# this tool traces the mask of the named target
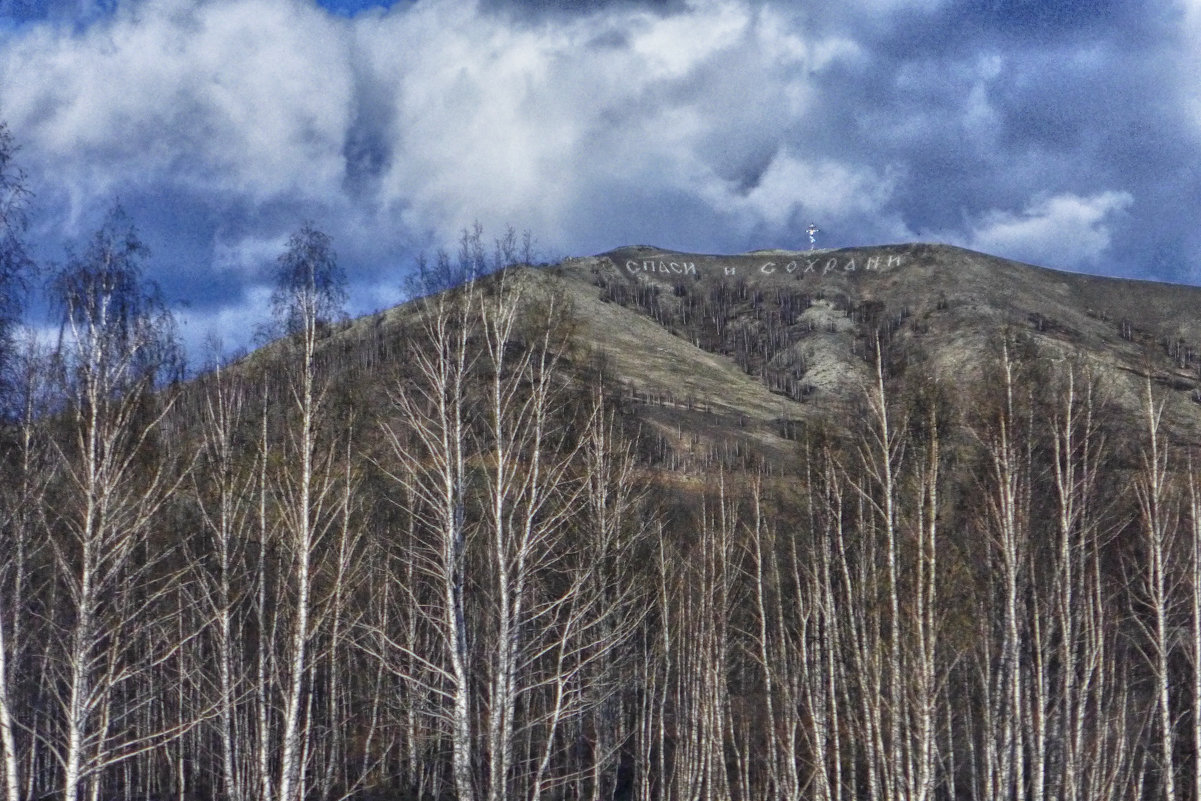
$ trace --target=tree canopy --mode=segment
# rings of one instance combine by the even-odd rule
[[[276,261],[276,286],[272,296],[272,313],[274,321],[283,334],[295,334],[309,327],[331,323],[343,317],[347,295],[345,274],[338,264],[331,237],[316,228],[312,222],[305,222],[290,238],[286,249]]]

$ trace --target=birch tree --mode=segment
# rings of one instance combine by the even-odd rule
[[[308,733],[303,721],[308,678],[312,657],[310,647],[316,622],[314,584],[319,546],[338,519],[337,475],[334,463],[335,449],[321,446],[323,415],[327,413],[326,399],[328,388],[319,372],[318,345],[328,326],[339,318],[345,298],[345,277],[338,266],[329,237],[306,223],[292,237],[277,262],[277,285],[272,301],[274,319],[288,338],[281,344],[294,353],[287,389],[293,421],[287,428],[286,454],[292,468],[283,470],[276,490],[280,520],[290,558],[287,601],[290,618],[282,675],[283,716],[279,747],[279,773],[276,785],[279,801],[293,801],[304,796],[304,758]]]
[[[835,551],[837,562],[858,559],[858,574],[842,566],[846,596],[863,608],[844,610],[844,623],[850,634],[851,673],[859,682],[861,740],[870,796],[925,801],[934,793],[940,674],[938,641],[942,616],[938,607],[939,487],[941,481],[940,426],[935,399],[927,398],[922,420],[913,420],[906,409],[891,397],[880,358],[866,393],[867,423],[856,446],[857,454],[844,479],[853,493],[861,540],[868,540],[858,549]]]
[[[458,291],[431,295],[418,310],[422,346],[411,351],[410,373],[397,382],[389,397],[396,414],[395,422],[385,421],[381,428],[397,467],[383,470],[402,489],[418,533],[410,559],[421,585],[395,586],[397,597],[411,601],[410,612],[423,611],[418,622],[430,628],[435,648],[427,651],[410,638],[400,638],[377,626],[375,652],[387,668],[416,692],[432,699],[427,714],[450,734],[453,788],[460,801],[476,801],[477,787],[474,771],[477,760],[472,715],[475,708],[468,643],[466,593],[468,427],[471,415],[468,387],[477,355],[471,346],[471,320],[475,310],[477,286],[472,282]],[[418,594],[428,588],[429,596]]]
[[[27,223],[26,212],[29,194],[24,174],[15,163],[17,147],[6,125],[0,121],[0,423],[10,418],[17,422],[17,437],[10,447],[2,442],[4,466],[12,469],[9,487],[14,490],[0,500],[0,535],[11,560],[0,571],[0,756],[3,762],[3,788],[6,801],[16,801],[20,793],[15,712],[18,702],[17,670],[24,665],[21,657],[23,628],[23,600],[31,541],[29,523],[40,503],[33,487],[41,481],[35,474],[33,402],[37,394],[30,380],[35,377],[29,368],[37,369],[32,360],[27,359],[22,371],[12,332],[21,312],[25,285],[34,262],[28,256],[23,238]]]
[[[97,793],[102,770],[179,735],[187,724],[142,730],[135,708],[123,708],[114,703],[127,686],[170,658],[186,642],[153,637],[147,633],[165,618],[171,578],[164,568],[162,544],[149,541],[151,524],[181,480],[182,470],[155,436],[170,408],[170,395],[154,391],[174,358],[169,315],[140,275],[146,249],[118,209],[113,211],[81,256],[75,257],[53,278],[52,295],[61,319],[58,353],[61,387],[67,402],[65,435],[57,444],[58,467],[64,478],[63,501],[54,506],[48,524],[60,586],[60,606],[55,616],[57,650],[54,663],[60,675],[58,738],[51,746],[62,772],[61,796],[70,801]],[[152,649],[138,654],[125,646],[134,642]]]
[[[566,507],[563,523],[569,523],[556,549],[562,562],[559,594],[541,592],[533,613],[548,612],[544,635],[533,637],[519,671],[537,669],[521,690],[523,696],[541,696],[540,713],[525,713],[529,720],[517,720],[519,731],[523,728],[541,738],[541,756],[532,747],[530,763],[538,765],[525,793],[533,801],[557,790],[575,777],[569,772],[554,773],[552,762],[567,763],[574,749],[569,733],[585,726],[591,717],[593,735],[589,770],[583,774],[591,786],[591,797],[599,801],[613,782],[617,759],[625,742],[625,721],[620,711],[624,663],[630,655],[627,646],[643,621],[645,592],[634,556],[648,537],[654,518],[645,513],[632,446],[598,388],[586,412],[590,421],[579,461],[580,505]]]
[[[207,616],[206,634],[211,643],[216,665],[216,715],[214,721],[217,730],[222,793],[232,801],[241,801],[254,793],[253,776],[247,775],[241,732],[249,728],[250,721],[246,719],[247,666],[241,658],[245,639],[251,635],[246,620],[250,584],[248,552],[254,517],[253,505],[256,464],[244,456],[245,451],[255,452],[243,440],[248,419],[244,381],[219,365],[203,381],[203,397],[199,422],[203,456],[193,479],[204,536],[202,549],[188,560],[196,576],[197,597]]]
[[[1176,578],[1172,570],[1173,546],[1178,534],[1179,508],[1170,487],[1169,450],[1162,426],[1163,403],[1154,400],[1149,377],[1146,384],[1143,410],[1146,438],[1141,457],[1142,464],[1135,485],[1140,521],[1142,567],[1137,571],[1141,600],[1146,606],[1146,615],[1135,613],[1145,634],[1143,640],[1155,698],[1155,736],[1158,749],[1158,789],[1164,801],[1176,801],[1176,734],[1171,693],[1172,681],[1169,664],[1172,643],[1171,620],[1174,611]]]
[[[1026,695],[1022,654],[1026,636],[1024,605],[1029,565],[1029,508],[1032,477],[1031,455],[1033,442],[1028,407],[1012,356],[1008,339],[1002,343],[998,367],[1001,395],[983,432],[975,432],[984,444],[986,466],[983,493],[985,520],[995,578],[989,602],[992,610],[986,619],[995,620],[1000,642],[995,651],[990,641],[995,630],[987,627],[981,631],[982,644],[987,645],[982,668],[986,726],[983,736],[984,754],[979,773],[988,798],[1026,798],[1026,731],[1023,726]]]
[[[1099,556],[1108,531],[1118,527],[1104,521],[1117,513],[1099,497],[1107,438],[1098,421],[1099,404],[1092,376],[1069,365],[1057,388],[1050,417],[1056,536],[1047,626],[1054,629],[1059,667],[1054,715],[1050,725],[1050,738],[1056,745],[1058,775],[1049,777],[1049,794],[1066,799],[1088,799],[1103,794],[1105,773],[1120,751],[1098,721],[1114,716],[1116,712],[1098,712],[1108,701],[1125,696],[1124,688],[1117,687],[1106,658],[1107,640],[1115,626],[1108,611]]]
[[[1191,734],[1194,750],[1193,770],[1191,778],[1191,790],[1194,798],[1201,798],[1201,484],[1191,457],[1188,469],[1188,508],[1189,532],[1188,542],[1189,628],[1189,640],[1187,648],[1191,663],[1192,681],[1190,686],[1192,723]]]
[[[14,407],[18,413],[11,443],[5,443],[3,455],[4,488],[0,497],[0,549],[6,556],[0,563],[0,755],[3,771],[3,789],[5,801],[17,801],[23,796],[21,764],[38,746],[30,731],[37,731],[28,715],[37,691],[32,678],[38,671],[32,639],[37,629],[31,601],[42,589],[35,580],[35,567],[41,560],[42,544],[36,532],[43,530],[47,488],[52,481],[49,444],[37,421],[47,408],[45,376],[50,356],[30,338],[17,360]]]

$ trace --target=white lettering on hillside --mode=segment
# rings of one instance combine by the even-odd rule
[[[769,261],[758,266],[758,272],[763,275],[794,274],[804,275],[811,274],[817,275],[844,274],[858,272],[879,272],[901,266],[904,262],[904,254],[890,254],[884,255],[860,256],[861,262],[854,256],[844,257],[834,256],[794,260],[784,263]],[[631,260],[625,261],[625,268],[630,274],[649,273],[664,275],[693,275],[714,274],[735,278],[738,274],[738,265],[711,264],[698,266],[695,261],[670,261],[662,259]]]
[[[626,263],[626,268],[630,273],[647,272],[666,274],[697,274],[695,262],[685,262],[645,260],[640,262],[629,259]]]

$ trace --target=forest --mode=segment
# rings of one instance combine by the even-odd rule
[[[306,223],[278,257],[270,344],[184,380],[170,314],[142,273],[147,255],[131,222],[116,213],[46,284],[60,332],[53,345],[20,338],[15,307],[3,310],[5,419],[0,441],[0,773],[5,801],[133,799],[392,799],[666,801],[1005,799],[1201,799],[1201,459],[1164,421],[1164,399],[1149,377],[1140,413],[1116,407],[1086,361],[1049,361],[1024,337],[1000,330],[985,379],[968,387],[913,368],[901,371],[885,342],[898,321],[874,314],[873,378],[842,425],[805,426],[786,461],[665,458],[602,357],[575,335],[570,301],[508,264],[520,247],[508,236],[486,255],[478,229],[420,271],[431,288],[368,332],[341,319],[344,286],[330,238]],[[2,277],[13,287],[29,265],[10,239]],[[702,331],[719,344],[728,330],[717,320]]]

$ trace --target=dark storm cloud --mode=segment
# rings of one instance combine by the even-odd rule
[[[1152,240],[1163,243],[1184,223],[1182,215],[1140,212],[1148,201],[1176,192],[1164,189],[1196,150],[1196,121],[1181,113],[1178,77],[1186,30],[1178,8],[1147,9],[1129,3],[1009,3],[962,3],[904,9],[888,18],[888,24],[862,25],[834,16],[823,22],[837,30],[855,30],[871,58],[858,73],[849,72],[835,80],[839,91],[825,93],[827,120],[853,115],[854,124],[841,120],[833,129],[854,132],[844,146],[831,139],[809,141],[857,160],[876,158],[903,165],[906,178],[898,183],[893,201],[908,229],[921,236],[937,236],[980,246],[1000,244],[989,227],[1038,229],[1037,215],[1073,206],[1045,202],[1056,195],[1111,214],[1098,217],[1092,234],[1066,238],[1085,245],[1079,253],[1016,246],[1009,254],[1062,266],[1184,279],[1194,275],[1195,261],[1187,248],[1149,268],[1136,256]]]
[[[977,0],[872,0],[804,5],[763,0],[484,0],[478,5],[450,0],[162,0],[121,5],[64,3],[11,18],[0,30],[0,112],[24,146],[21,157],[39,195],[34,233],[46,253],[61,253],[61,241],[84,236],[116,196],[126,204],[156,253],[156,276],[170,294],[190,301],[188,326],[248,330],[263,315],[271,262],[294,227],[308,218],[330,233],[352,280],[356,312],[394,302],[415,251],[451,241],[475,219],[496,233],[507,223],[532,229],[552,256],[595,252],[635,241],[703,251],[805,246],[804,226],[817,221],[825,246],[922,239],[953,242],[1051,266],[1178,279],[1200,278],[1193,220],[1201,199],[1197,171],[1201,126],[1201,13],[1195,5]]]

